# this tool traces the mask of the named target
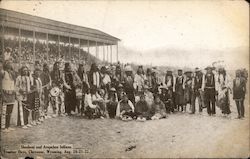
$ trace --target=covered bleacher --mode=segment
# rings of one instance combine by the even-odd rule
[[[18,61],[53,60],[60,58],[62,58],[67,61],[68,60],[74,60],[78,62],[96,60],[104,62],[112,63],[118,61],[118,43],[120,39],[98,30],[79,26],[57,21],[35,16],[9,10],[4,9],[0,9],[0,18],[1,26],[0,24],[1,42],[0,49],[2,55],[7,46],[13,49],[13,57]]]

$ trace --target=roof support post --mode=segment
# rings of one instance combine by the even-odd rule
[[[35,36],[35,31],[33,31],[33,60],[37,59],[36,58],[35,53],[35,45],[36,41]]]
[[[71,50],[71,38],[69,36],[69,58],[72,59]]]
[[[109,62],[109,47],[107,43],[107,62]]]
[[[103,42],[103,62],[105,62],[105,46],[104,48],[105,44]]]
[[[46,52],[47,60],[49,60],[49,54],[48,41],[48,33],[46,33]]]
[[[89,50],[89,39],[87,42],[87,53],[88,51],[87,56],[87,62],[89,59],[89,55],[90,57],[89,53],[90,55]]]
[[[119,55],[118,48],[118,43],[117,41],[116,48],[116,60],[118,64],[119,58],[118,55],[119,57],[118,53]]]
[[[18,32],[18,45],[19,43],[18,47],[18,51],[19,63],[21,60],[21,30],[19,25]]]
[[[80,61],[80,57],[81,49],[81,43],[80,38],[78,40],[79,44],[79,48],[78,52],[79,50],[78,55],[78,61]]]
[[[2,54],[4,54],[4,36],[5,32],[4,28],[4,24],[2,24]]]
[[[97,44],[97,40],[96,42],[96,58],[98,58],[98,51]]]
[[[110,45],[110,61],[112,64],[112,45]]]
[[[58,35],[58,58],[60,58],[60,53],[61,55],[60,50],[60,35]],[[65,57],[64,58],[65,60]]]

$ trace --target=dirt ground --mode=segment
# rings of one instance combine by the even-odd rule
[[[249,106],[247,102],[245,106],[246,110],[246,115],[245,119],[235,119],[237,116],[237,110],[233,102],[231,107],[232,113],[229,118],[223,117],[218,107],[216,116],[210,117],[207,114],[205,108],[202,114],[197,113],[193,115],[186,113],[182,113],[170,114],[167,119],[152,121],[141,122],[133,121],[125,122],[113,119],[103,119],[89,120],[78,117],[60,117],[48,119],[41,125],[26,129],[16,128],[16,130],[9,133],[1,133],[1,141],[2,151],[9,149],[19,149],[20,145],[25,144],[33,145],[50,144],[73,144],[74,148],[85,148],[90,152],[77,155],[46,155],[43,157],[49,157],[53,158],[60,156],[79,158],[87,158],[92,157],[96,158],[117,157],[134,157],[138,158],[143,157],[157,158],[161,157],[168,158],[178,158],[183,157],[187,158],[220,157],[243,157],[245,158],[249,156]],[[1,154],[5,157],[10,158],[16,158],[16,154]],[[44,156],[39,154],[29,154],[28,156]],[[18,156],[27,156],[27,155],[18,154]]]

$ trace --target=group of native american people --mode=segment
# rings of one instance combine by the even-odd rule
[[[147,68],[145,73],[143,66],[138,66],[136,74],[129,63],[123,67],[119,64],[99,67],[97,64],[93,63],[89,71],[86,71],[85,65],[81,64],[76,66],[71,63],[58,60],[54,64],[51,70],[48,64],[40,64],[38,60],[34,65],[32,70],[27,66],[22,66],[19,71],[14,70],[11,61],[5,60],[1,72],[1,127],[6,133],[14,129],[10,127],[10,120],[14,104],[17,108],[17,125],[25,129],[41,124],[46,119],[61,116],[83,116],[89,119],[102,118],[117,118],[125,121],[134,120],[142,121],[149,120],[155,120],[167,117],[167,114],[178,112],[189,112],[194,115],[196,111],[201,112],[206,108],[209,116],[216,115],[216,104],[221,110],[222,114],[227,115],[231,113],[230,106],[229,93],[232,93],[238,110],[238,118],[244,118],[244,102],[246,91],[246,87],[247,77],[242,70],[237,70],[233,82],[232,88],[229,87],[228,77],[226,71],[223,67],[219,68],[215,71],[213,67],[207,67],[205,72],[196,67],[194,71],[184,71],[181,69],[177,69],[177,76],[175,76],[171,70],[166,71],[163,80],[160,80],[159,73],[156,68]]]

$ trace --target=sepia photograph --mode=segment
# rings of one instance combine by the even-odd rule
[[[249,81],[249,2],[242,0],[126,0],[33,0],[0,0],[0,143],[1,159],[27,159],[112,158],[250,158]]]

